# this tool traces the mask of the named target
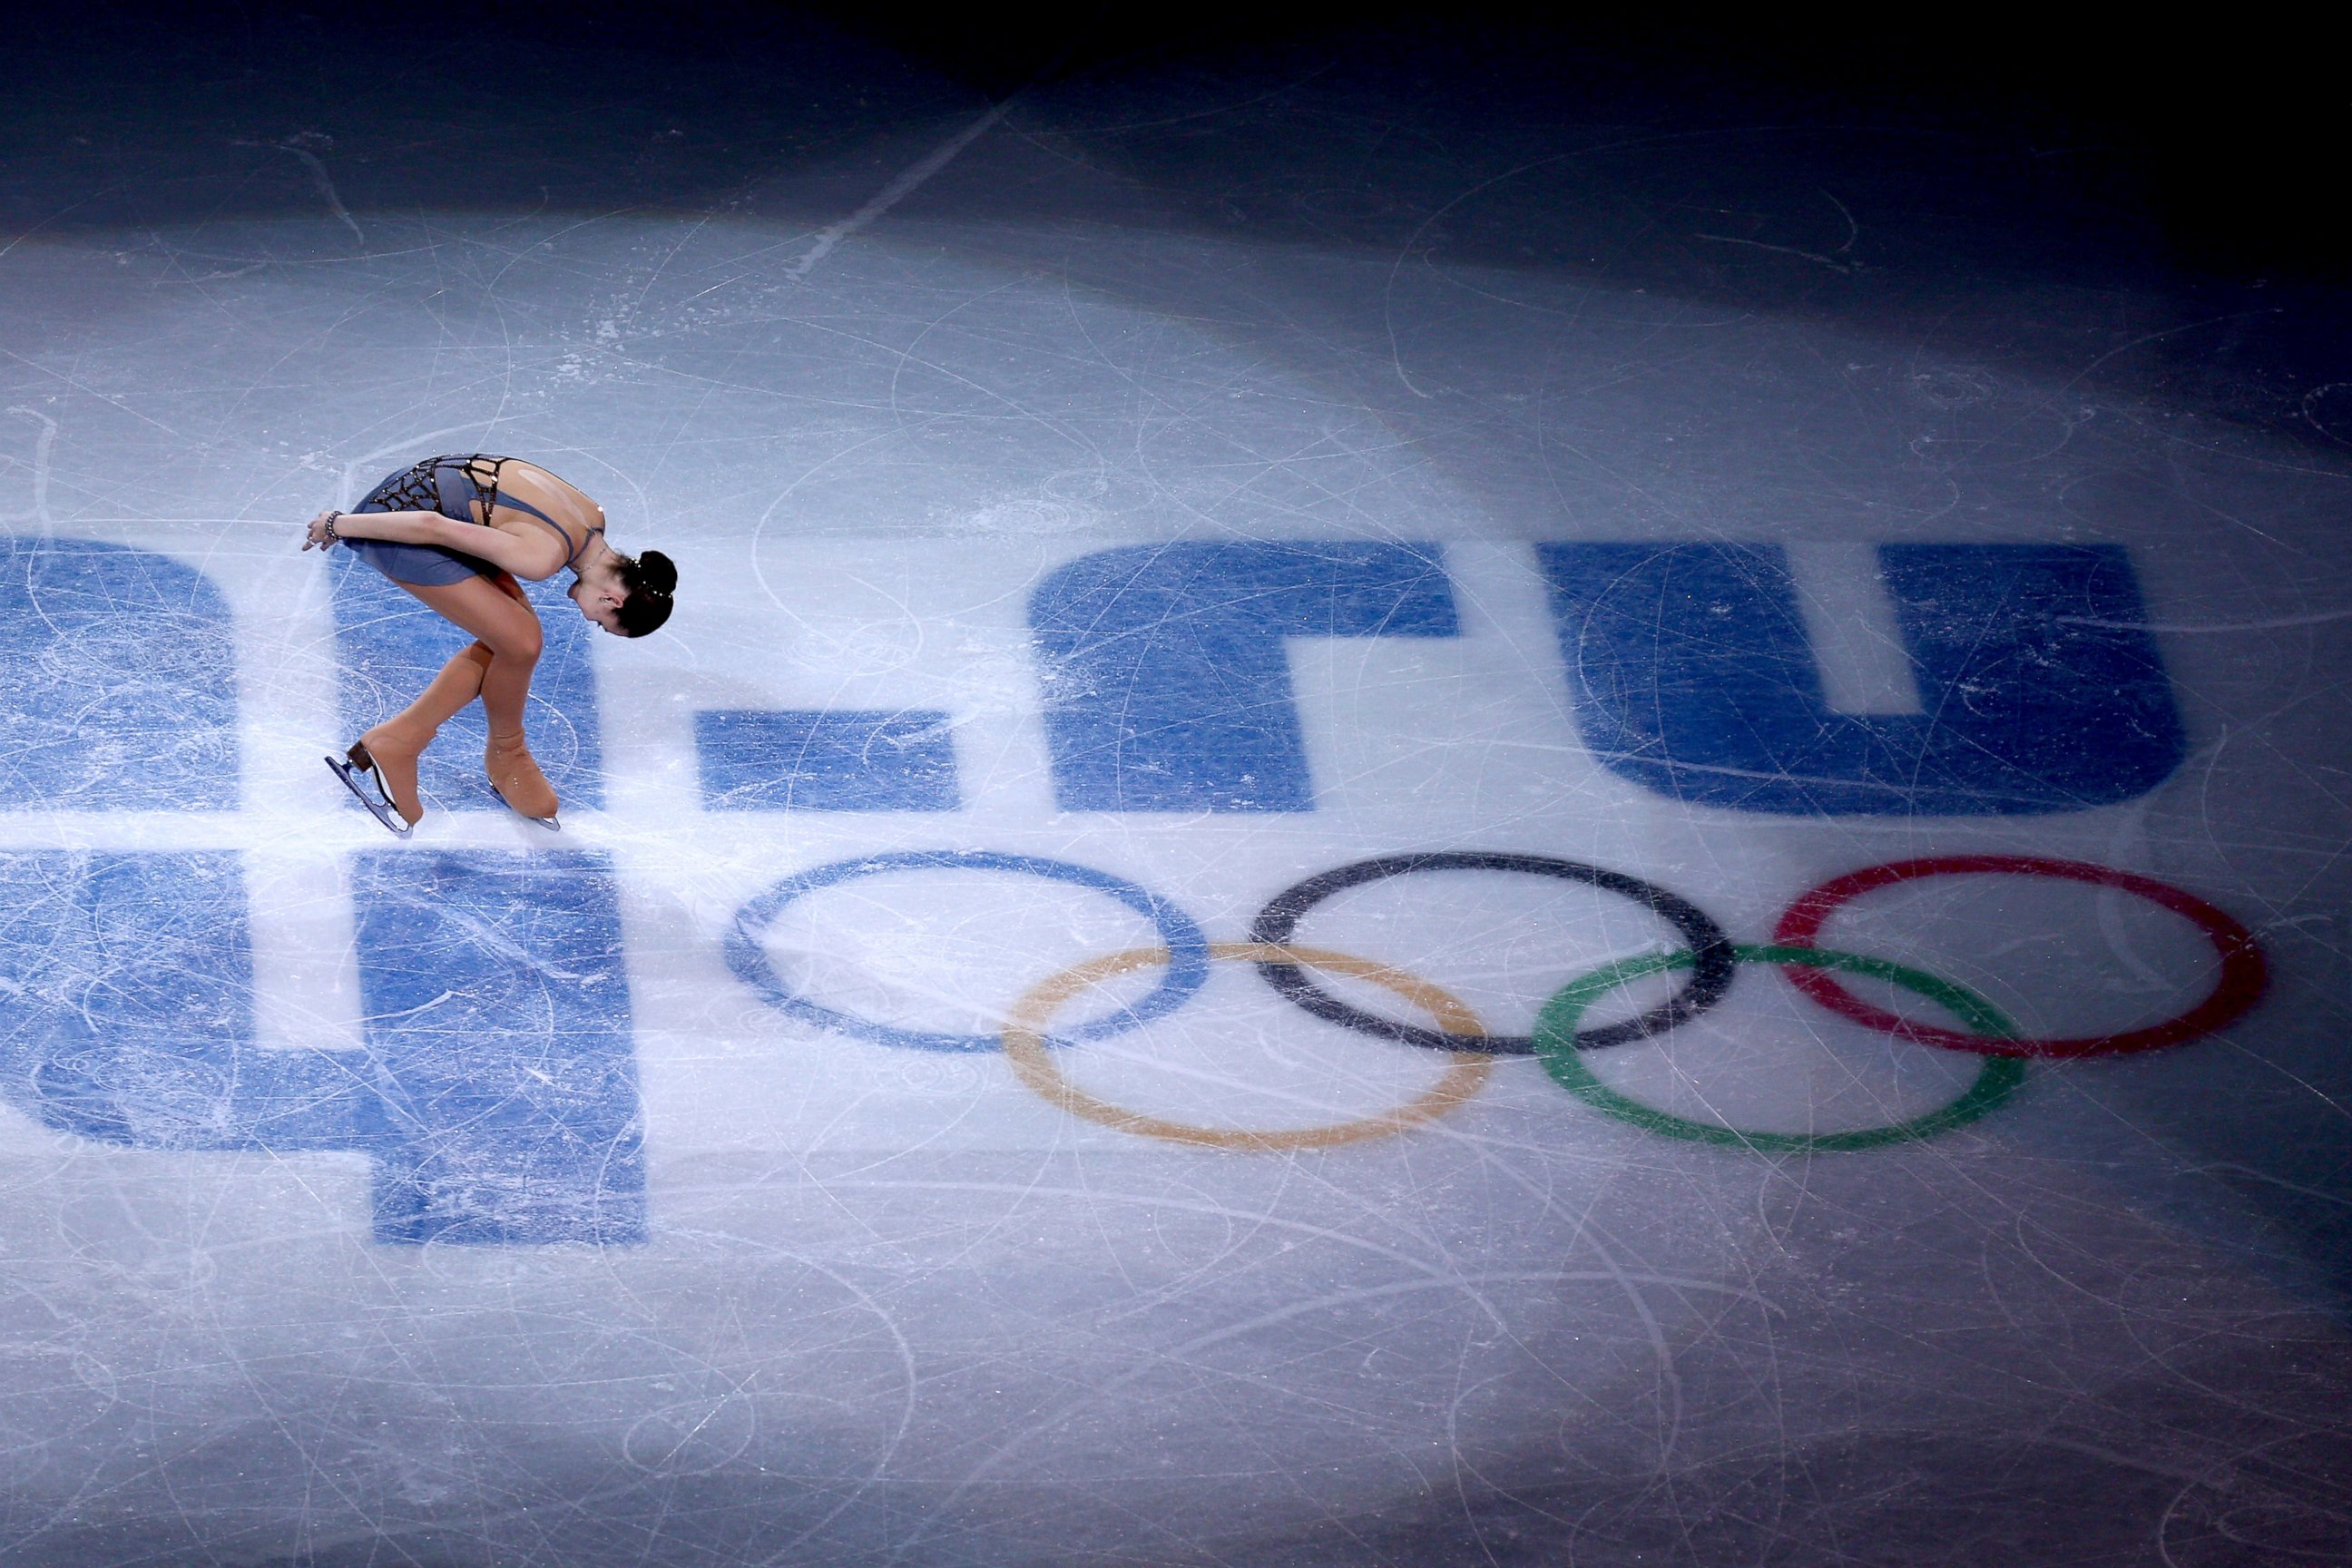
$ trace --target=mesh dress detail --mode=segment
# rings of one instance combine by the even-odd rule
[[[569,566],[587,545],[585,538],[575,545],[570,533],[536,506],[499,494],[500,471],[510,458],[482,454],[438,456],[421,460],[388,476],[351,510],[354,512],[432,511],[454,521],[483,526],[473,513],[473,502],[482,500],[485,518],[501,504],[533,517],[564,541]],[[394,583],[425,586],[448,585],[473,576],[497,576],[502,569],[478,557],[441,546],[376,540],[347,539],[343,543]]]

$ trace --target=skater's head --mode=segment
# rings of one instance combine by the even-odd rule
[[[642,637],[658,628],[670,617],[677,576],[675,563],[662,552],[648,550],[636,557],[608,551],[593,565],[583,569],[569,592],[583,616],[613,634],[629,637]]]

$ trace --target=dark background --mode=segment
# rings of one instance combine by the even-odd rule
[[[2089,223],[2129,208],[2155,221],[2173,264],[2236,275],[2283,274],[2342,280],[2351,274],[2336,216],[2338,147],[2351,95],[2325,37],[2287,28],[2278,9],[2236,16],[2123,14],[2095,22],[2019,9],[1831,19],[1764,7],[1684,16],[1650,7],[1532,8],[1494,4],[1101,5],[1076,18],[1034,7],[696,0],[658,6],[494,0],[469,5],[371,4],[100,6],[26,9],[9,28],[18,68],[8,128],[20,137],[46,114],[88,105],[89,94],[155,98],[142,108],[196,110],[196,89],[241,66],[256,94],[299,103],[336,78],[350,95],[397,94],[420,110],[452,88],[509,98],[542,87],[533,52],[564,58],[621,50],[631,68],[591,89],[605,108],[740,111],[743,78],[838,50],[854,74],[862,45],[996,99],[1040,79],[1149,81],[1171,68],[1246,73],[1303,52],[1353,59],[1414,94],[1462,93],[1457,109],[1495,117],[1573,119],[1601,100],[1690,119],[1762,107],[1978,135],[2021,132],[2071,169]]]
[[[2347,93],[2322,39],[2284,32],[2273,12],[2187,25],[2137,12],[2095,27],[2034,14],[1944,11],[1856,22],[1765,11],[1684,18],[1647,7],[1535,14],[1505,5],[1097,5],[1080,24],[1032,8],[711,0],[661,5],[480,4],[68,7],[16,17],[8,41],[15,85],[0,102],[0,243],[35,233],[317,211],[317,193],[278,143],[309,135],[351,207],[737,209],[790,195],[796,214],[853,208],[961,116],[1018,94],[1008,126],[1148,195],[1149,213],[1084,210],[1051,174],[988,189],[940,182],[958,215],[1030,223],[1073,217],[1242,231],[1268,242],[1434,250],[1484,264],[1593,271],[1613,281],[1916,335],[2070,370],[2128,347],[2131,389],[2338,447],[2352,435],[2352,395],[2334,386],[2352,356],[2342,298],[2352,267],[2337,237],[2336,160]],[[1503,205],[1459,199],[1506,170],[1579,158],[1576,184]],[[1691,212],[1791,259],[1779,278],[1687,239]]]

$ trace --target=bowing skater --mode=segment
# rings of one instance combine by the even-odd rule
[[[671,614],[677,571],[669,558],[656,550],[631,557],[608,547],[603,510],[589,496],[541,468],[519,458],[475,454],[428,458],[389,476],[350,511],[326,510],[310,522],[303,549],[345,545],[393,582],[477,640],[454,657],[404,710],[367,731],[329,765],[384,826],[404,838],[424,815],[417,793],[418,761],[442,724],[479,697],[488,720],[485,766],[491,787],[510,809],[551,829],[558,827],[559,799],[527,748],[524,708],[542,642],[541,625],[516,579],[541,580],[569,567],[575,578],[567,593],[583,616],[613,634],[635,638],[660,627]]]

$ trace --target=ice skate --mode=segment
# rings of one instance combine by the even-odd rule
[[[489,655],[478,644],[453,658],[408,709],[363,732],[343,759],[328,757],[328,763],[368,809],[395,835],[405,838],[424,814],[418,791],[418,762],[444,722],[476,698]],[[373,789],[363,789],[358,780],[364,773]]]
[[[385,827],[398,837],[408,838],[424,813],[416,793],[416,758],[423,747],[411,750],[385,735],[383,726],[377,726],[351,745],[344,758],[326,757],[325,762],[358,800]]]
[[[512,811],[552,831],[560,831],[558,797],[530,752],[521,733],[507,736],[491,735],[485,754],[485,767],[494,794]]]

